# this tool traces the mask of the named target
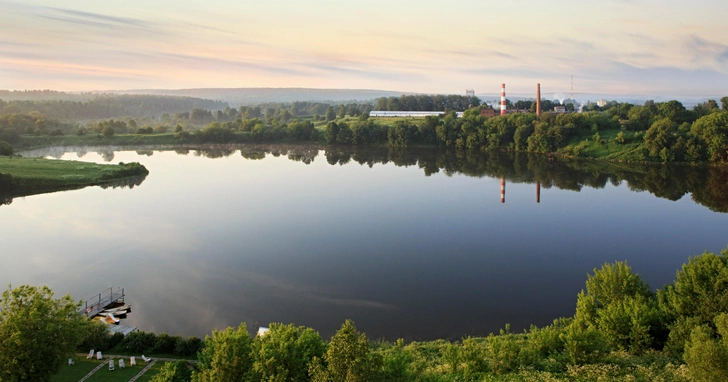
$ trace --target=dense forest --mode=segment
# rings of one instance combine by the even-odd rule
[[[189,97],[138,95],[122,95],[100,94],[84,101],[63,100],[55,99],[15,100],[5,101],[0,98],[0,115],[37,112],[50,119],[57,119],[72,121],[107,118],[116,118],[126,116],[135,117],[160,115],[166,113],[184,112],[196,108],[204,108],[214,110],[223,109],[229,105],[223,102]]]
[[[163,354],[186,357],[196,354],[199,364],[167,363],[151,381],[297,381],[328,382],[351,381],[476,381],[490,380],[511,381],[722,381],[728,373],[728,306],[725,283],[728,274],[728,253],[727,249],[718,254],[707,252],[689,259],[677,272],[674,282],[654,292],[626,262],[606,263],[588,275],[583,289],[576,295],[574,316],[555,319],[552,324],[541,328],[533,326],[521,333],[512,333],[507,323],[498,333],[479,338],[467,337],[457,341],[404,342],[373,342],[348,319],[328,342],[315,329],[289,324],[271,324],[268,332],[252,337],[246,325],[214,331],[203,339],[139,332],[127,335],[111,334],[102,323],[90,323],[75,312],[76,305],[69,295],[55,301],[50,289],[25,286],[7,290],[0,301],[0,357],[17,359],[21,362],[0,362],[0,376],[32,375],[34,380],[46,380],[60,370],[68,354],[74,351],[100,350],[105,354]],[[28,313],[38,306],[47,307],[44,317]],[[31,330],[26,329],[41,320],[54,323]],[[62,329],[63,336],[53,333]]]

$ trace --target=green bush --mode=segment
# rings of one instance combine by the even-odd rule
[[[677,272],[676,281],[659,292],[658,297],[661,309],[668,315],[676,319],[682,317],[697,317],[703,324],[711,324],[716,316],[722,313],[728,313],[728,249],[721,251],[720,255],[706,252],[699,256],[693,257]]]
[[[165,363],[157,374],[153,376],[150,382],[186,382],[192,380],[192,372],[189,365],[184,361],[173,362]]]
[[[256,337],[252,343],[253,373],[254,379],[264,381],[291,381],[295,382],[308,380],[308,369],[314,357],[322,357],[325,349],[325,345],[319,334],[314,329],[274,323],[270,325],[270,329],[265,335]]]
[[[141,331],[128,334],[121,343],[120,346],[126,351],[132,353],[151,353],[155,345],[156,337],[154,333],[148,333]]]
[[[695,328],[692,332],[689,340],[686,344],[684,358],[689,368],[690,374],[694,380],[700,382],[725,381],[726,376],[728,376],[728,350],[719,340],[715,339],[713,331],[706,325],[702,325]]]
[[[365,334],[359,332],[352,321],[347,320],[336,333],[329,344],[327,352],[323,355],[323,359],[315,357],[309,370],[312,382],[367,381],[376,380],[381,364],[381,358],[370,352],[370,346]]]
[[[0,141],[0,155],[5,156],[11,156],[13,153],[13,147],[8,143],[4,141]]]

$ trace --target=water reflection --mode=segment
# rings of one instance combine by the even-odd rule
[[[40,191],[36,190],[30,191],[18,188],[0,175],[0,205],[10,205],[14,198],[47,193],[82,189],[91,186],[71,186]],[[106,182],[98,185],[97,186],[103,189],[110,189],[125,188],[132,189],[135,187],[140,185],[146,178],[146,174],[145,176],[141,176]]]
[[[352,162],[371,167],[375,165],[392,163],[396,166],[416,166],[422,169],[425,177],[442,172],[449,176],[460,174],[473,177],[503,178],[508,183],[534,183],[536,190],[536,203],[540,203],[541,188],[554,188],[579,192],[585,187],[601,189],[608,184],[616,185],[625,182],[631,191],[640,192],[646,191],[660,198],[676,201],[690,193],[693,201],[716,212],[728,212],[728,169],[719,167],[703,167],[668,165],[625,164],[597,161],[566,160],[540,154],[442,150],[427,148],[399,148],[344,146],[288,145],[212,145],[173,149],[178,155],[188,155],[191,149],[194,155],[213,159],[230,157],[239,150],[242,157],[248,160],[262,160],[268,155],[275,157],[283,156],[293,161],[311,164],[322,152],[327,164],[342,166]],[[86,154],[86,148],[62,147],[53,147],[22,153],[26,156],[40,156],[60,158],[67,152],[76,152],[80,159]],[[114,160],[114,150],[128,150],[128,148],[103,147],[94,149],[106,163]],[[152,156],[155,150],[172,150],[172,147],[159,146],[136,149],[138,155]]]
[[[130,192],[102,191],[96,188],[26,199],[0,210],[0,230],[5,231],[0,278],[13,283],[47,284],[59,292],[80,297],[112,285],[128,287],[129,302],[138,308],[127,323],[145,330],[203,336],[211,330],[245,322],[291,322],[312,327],[328,337],[349,317],[373,338],[404,339],[460,338],[464,335],[486,335],[510,322],[515,331],[573,314],[576,295],[583,287],[587,272],[607,261],[626,260],[656,289],[673,280],[676,270],[692,254],[724,248],[727,215],[714,213],[686,199],[685,194],[712,210],[726,212],[726,176],[722,169],[627,165],[598,162],[570,162],[539,155],[445,151],[420,148],[408,149],[327,147],[291,145],[185,147],[87,148],[86,161],[105,161],[97,152],[113,152],[117,161],[139,161],[151,171],[143,186]],[[500,179],[508,195],[500,204]]]

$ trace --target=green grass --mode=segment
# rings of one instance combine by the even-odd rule
[[[155,375],[159,373],[164,364],[169,363],[167,362],[157,362],[138,379],[137,380],[137,381],[142,382],[147,382],[151,380]]]
[[[77,356],[75,358],[75,364],[70,366],[66,364],[63,365],[59,373],[51,378],[51,382],[77,382],[102,362],[95,360],[88,360],[84,357]]]
[[[106,365],[93,374],[87,381],[92,382],[96,381],[113,382],[126,382],[140,372],[146,365],[143,361],[139,362],[141,358],[137,358],[137,366],[128,366],[129,360],[128,358],[123,358],[126,364],[126,368],[120,368],[118,364],[119,359],[114,359],[115,365],[115,371],[109,371],[108,365]]]
[[[0,174],[10,175],[10,177],[0,178],[0,193],[7,193],[17,196],[23,196],[43,192],[76,188],[93,185],[98,185],[146,175],[148,172],[143,166],[130,164],[124,165],[118,165],[96,164],[85,162],[55,160],[36,158],[0,157]]]
[[[600,141],[594,141],[594,134],[590,132],[582,132],[582,134],[570,138],[566,147],[559,150],[558,153],[572,156],[576,156],[584,158],[608,160],[613,161],[636,162],[642,162],[650,160],[643,155],[643,140],[642,136],[635,137],[633,132],[623,131],[622,132],[626,139],[625,143],[618,143],[615,139],[621,130],[604,130],[599,131]],[[576,151],[580,155],[573,155]]]

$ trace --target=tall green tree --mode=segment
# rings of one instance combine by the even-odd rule
[[[199,365],[199,372],[193,373],[193,380],[197,382],[242,381],[247,381],[252,366],[251,349],[252,340],[244,322],[236,329],[229,327],[222,331],[213,331],[211,336],[206,336],[203,349],[198,353]]]
[[[332,121],[336,119],[336,114],[334,110],[333,106],[328,106],[326,112],[326,121]]]
[[[346,108],[343,104],[341,105],[340,105],[338,110],[337,117],[342,119],[345,118],[346,114]]]
[[[315,358],[309,371],[312,382],[357,382],[374,381],[381,365],[381,359],[370,353],[370,346],[365,334],[359,332],[351,320],[347,320],[332,338],[327,351],[322,358]]]
[[[165,363],[157,374],[153,376],[150,382],[189,382],[192,378],[192,372],[186,361],[178,361],[172,362]]]
[[[278,381],[304,382],[309,380],[308,373],[308,368],[315,357],[321,357],[325,350],[325,345],[319,334],[310,328],[272,323],[270,329],[265,335],[256,337],[252,344],[253,369],[252,380],[269,382]]]
[[[74,354],[76,348],[82,341],[86,333],[85,329],[88,322],[77,312],[81,304],[74,302],[69,294],[57,300],[51,290],[45,286],[39,287],[24,285],[16,288],[9,287],[2,295],[0,302],[0,380],[12,382],[19,381],[49,381],[52,376],[57,373],[68,358]]]

